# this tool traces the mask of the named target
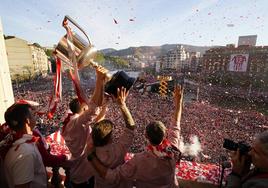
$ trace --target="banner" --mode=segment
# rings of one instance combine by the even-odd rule
[[[230,59],[229,66],[229,71],[240,72],[246,72],[247,70],[247,66],[248,62],[249,54],[232,54]]]

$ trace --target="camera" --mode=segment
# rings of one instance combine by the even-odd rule
[[[237,151],[238,148],[239,150],[241,155],[245,155],[246,154],[250,151],[251,147],[250,145],[245,142],[241,141],[243,142],[239,142],[237,143],[233,141],[228,139],[224,139],[223,147],[226,149],[233,151]]]

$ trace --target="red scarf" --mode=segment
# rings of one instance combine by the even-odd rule
[[[171,159],[173,158],[179,161],[181,156],[181,152],[176,148],[173,146],[172,145],[168,139],[164,139],[161,144],[157,145],[158,146],[151,145],[151,144],[147,146],[147,151],[151,152],[155,155],[161,158],[166,158]]]
[[[23,137],[23,133],[18,131],[16,132],[11,130],[5,122],[1,127],[0,125],[0,131],[1,135],[0,140],[0,154],[3,160],[8,151],[12,146],[13,143],[17,140]],[[33,136],[30,140],[26,140],[25,143],[30,143],[37,142],[39,139],[39,137],[37,137]],[[17,150],[19,148],[20,144],[16,146],[15,150]]]
[[[27,140],[24,142],[19,144],[15,147],[15,151],[17,151],[17,150],[21,144],[26,143],[30,144],[31,143],[37,143],[39,141],[40,137],[38,136],[33,136],[32,134],[32,138]],[[13,140],[13,143],[17,140],[23,137],[23,134],[21,134],[20,138],[18,138],[15,140]]]

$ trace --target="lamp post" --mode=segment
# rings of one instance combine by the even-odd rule
[[[249,98],[251,96],[252,88],[252,80],[253,76],[251,72],[249,75],[249,77],[250,81],[249,79],[250,84],[249,82],[248,96]]]

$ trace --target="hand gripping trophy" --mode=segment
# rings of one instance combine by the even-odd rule
[[[76,60],[76,65],[79,70],[85,67],[91,65],[94,69],[101,65],[94,61],[95,56],[96,58],[97,51],[90,41],[89,38],[85,32],[73,19],[66,15],[63,21],[63,27],[65,27],[67,31],[66,35],[62,37],[55,49],[55,53],[57,57],[58,57],[72,68],[74,68],[72,64]],[[137,79],[130,77],[123,71],[119,71],[111,76],[108,72],[106,75],[109,81],[105,84],[105,91],[107,94],[117,96],[117,88],[125,87],[128,91],[132,86]],[[81,31],[85,35],[86,41],[80,36],[71,30],[70,26],[68,24],[68,20]],[[69,53],[70,46],[71,46],[73,53]],[[68,35],[71,36],[71,40],[68,39]],[[72,55],[75,56],[76,57],[72,57]]]

